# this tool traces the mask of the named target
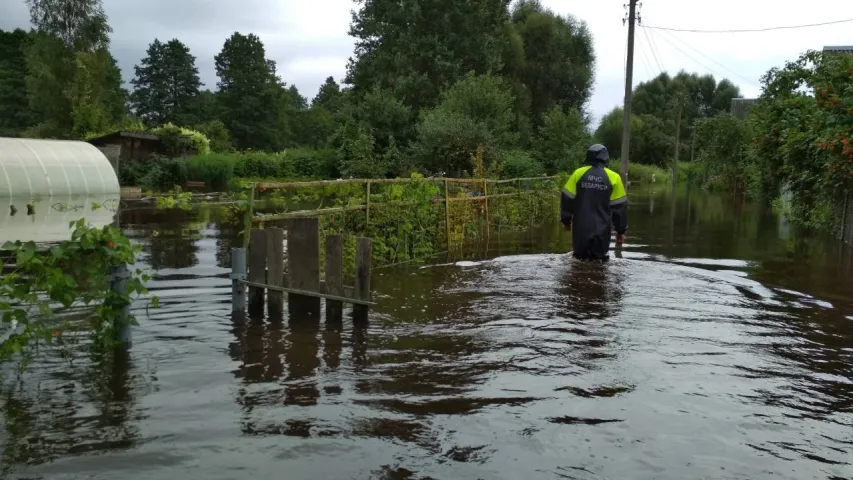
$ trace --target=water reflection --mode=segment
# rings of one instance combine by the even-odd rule
[[[70,222],[84,219],[93,226],[102,227],[113,223],[118,207],[119,199],[115,196],[95,196],[77,195],[69,196],[25,198],[21,197],[0,197],[0,245],[8,241],[30,241],[51,243],[69,240],[71,235]]]
[[[147,249],[144,259],[165,266],[151,286],[163,295],[163,308],[142,320],[135,334],[134,359],[147,358],[161,369],[157,388],[146,387],[131,364],[126,373],[99,371],[104,382],[63,390],[71,374],[59,365],[41,365],[36,375],[60,401],[44,401],[36,395],[7,395],[3,405],[9,419],[2,463],[23,474],[145,478],[224,478],[281,476],[282,459],[293,477],[350,478],[846,478],[851,476],[853,410],[853,287],[849,252],[792,230],[789,238],[778,238],[775,216],[727,198],[694,191],[688,195],[665,188],[655,197],[633,191],[630,242],[614,249],[614,260],[603,265],[571,261],[566,233],[555,226],[490,239],[489,248],[458,262],[375,271],[377,306],[366,329],[355,329],[348,318],[341,325],[230,317],[227,250],[238,240],[237,226],[200,212],[129,217],[134,235],[144,244],[156,241],[152,232],[178,220],[198,236],[185,248],[166,243],[156,249],[195,256],[192,263]],[[125,452],[120,465],[110,460],[117,450]],[[146,462],[155,466],[148,470],[125,468]]]
[[[125,353],[118,353],[108,361],[93,363],[76,372],[69,369],[66,362],[58,357],[58,352],[52,352],[49,372],[55,381],[42,384],[32,382],[31,375],[25,375],[21,382],[7,381],[2,388],[4,427],[1,473],[5,476],[11,473],[14,465],[35,465],[45,462],[86,454],[136,448],[142,437],[138,422],[145,417],[138,411],[136,393],[150,383],[144,374],[136,369],[130,356]],[[70,371],[74,376],[66,375]]]

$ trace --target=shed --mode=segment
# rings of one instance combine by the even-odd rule
[[[153,154],[163,155],[167,154],[165,146],[157,134],[151,132],[141,131],[117,131],[101,136],[92,138],[88,140],[89,143],[101,149],[106,153],[110,150],[118,151],[117,156],[120,162],[125,162],[137,160],[143,160],[149,157]]]
[[[823,46],[823,53],[834,53],[849,54],[853,54],[853,45],[848,46]]]
[[[80,141],[72,141],[10,138],[0,137],[0,197],[12,197],[21,198],[73,196],[80,195],[113,196],[118,197],[120,192],[119,184],[116,174],[109,161],[99,149],[88,143]]]

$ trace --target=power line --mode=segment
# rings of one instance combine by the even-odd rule
[[[770,27],[755,29],[736,29],[714,30],[682,29],[667,27],[654,26],[644,25],[645,28],[660,30],[665,30],[678,32],[701,33],[736,33],[763,32],[777,30],[794,29],[815,27],[822,26],[853,22],[853,18],[838,20],[811,24],[780,26]]]
[[[653,65],[650,61],[646,53],[644,48],[639,48],[643,59],[643,63],[646,71],[649,77],[654,77],[654,71]]]
[[[664,31],[663,33],[678,42],[719,66],[725,70],[752,85],[760,88],[760,86],[755,80],[747,78],[735,71],[731,69],[711,58],[699,50],[695,48],[688,43],[680,39],[671,33]]]
[[[670,41],[665,37],[662,36],[661,38],[670,45],[675,48],[688,58],[695,62],[697,64],[714,73],[718,74],[719,76],[719,72],[711,68],[699,61],[679,47]],[[725,75],[720,75],[721,77],[725,78]]]
[[[651,50],[656,64],[662,75],[664,72],[664,70],[656,52],[657,49],[655,44],[653,42],[650,35],[649,35],[647,30],[643,29],[643,33],[647,41],[650,45]]]

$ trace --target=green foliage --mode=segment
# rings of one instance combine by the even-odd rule
[[[109,35],[112,31],[108,23],[102,0],[25,0],[29,8],[32,23],[39,32],[57,38],[73,51],[93,51],[106,48],[109,44]]]
[[[664,121],[654,115],[632,115],[631,122],[631,136],[630,163],[662,166],[671,164],[674,153],[674,131],[668,130]],[[624,111],[620,108],[615,108],[603,117],[594,136],[597,142],[606,146],[612,158],[621,157]]]
[[[359,9],[354,13],[350,33],[356,39],[355,56],[348,66],[347,83],[351,84],[359,97],[377,87],[389,91],[415,112],[438,104],[441,91],[471,72],[482,74],[499,71],[502,65],[502,46],[505,41],[505,25],[509,17],[506,0],[484,0],[472,1],[440,0],[419,3],[390,0],[358,0]]]
[[[17,29],[13,31],[7,32],[0,30],[0,136],[18,136],[25,130],[33,126],[37,122],[37,117],[30,107],[26,89],[26,79],[28,72],[25,52],[31,39],[27,32],[21,29]]]
[[[216,73],[219,77],[217,97],[222,116],[222,120],[228,128],[235,146],[239,149],[255,149],[276,151],[286,146],[290,133],[283,113],[284,105],[287,101],[285,90],[275,73],[275,62],[266,59],[264,46],[257,35],[235,33],[224,42],[223,50],[215,56]],[[288,134],[282,135],[283,128]]]
[[[781,68],[773,68],[763,77],[764,91],[758,102],[751,110],[746,123],[748,173],[754,186],[753,190],[768,200],[777,199],[781,185],[786,185],[791,193],[790,219],[797,224],[829,230],[837,227],[842,197],[853,185],[853,76],[853,56],[809,51]]]
[[[153,132],[157,134],[160,140],[163,144],[168,154],[174,156],[181,155],[189,149],[197,155],[205,155],[211,152],[210,141],[206,135],[198,131],[176,126],[169,123],[153,129]]]
[[[413,148],[415,157],[426,170],[432,172],[453,172],[470,171],[472,167],[470,159],[480,145],[485,149],[487,163],[494,162],[499,149],[514,146],[519,139],[512,129],[515,118],[513,112],[514,97],[500,78],[488,75],[478,76],[470,74],[442,94],[442,102],[438,107],[424,113],[418,125],[418,139]]]
[[[219,120],[213,120],[197,125],[194,129],[209,139],[209,145],[210,151],[214,152],[225,153],[233,151],[233,146],[230,134],[227,128],[223,122]]]
[[[110,125],[120,122],[126,115],[126,93],[121,87],[121,75],[115,60],[109,52],[108,35],[110,31],[100,0],[28,0],[33,23],[36,27],[36,33],[26,49],[27,74],[26,83],[31,106],[37,114],[39,124],[32,128],[26,135],[40,134],[56,138],[82,138],[91,133],[105,130]]]
[[[720,175],[724,183],[730,186],[733,191],[745,191],[748,184],[748,179],[747,175],[748,167],[745,156],[746,136],[746,127],[744,122],[725,112],[714,117],[702,119],[696,123],[696,135],[699,140],[697,160],[702,163],[707,176],[713,176]]]
[[[547,173],[552,174],[559,172],[572,171],[580,165],[584,158],[586,150],[591,143],[591,139],[585,122],[578,110],[572,109],[567,112],[556,106],[544,115],[543,124],[538,133],[538,139],[534,147],[534,154],[540,164],[544,166]]]
[[[512,24],[522,43],[524,59],[520,79],[527,88],[530,96],[530,112],[535,125],[542,125],[546,113],[557,107],[566,110],[582,111],[591,97],[595,70],[595,53],[592,35],[586,23],[570,15],[562,17],[543,7],[538,0],[522,0],[515,4],[512,14]]]
[[[130,101],[136,114],[150,125],[159,125],[167,123],[190,125],[197,123],[199,119],[196,110],[196,99],[199,95],[201,83],[199,78],[198,69],[195,65],[195,57],[191,55],[188,47],[175,38],[163,44],[156,38],[149,46],[145,56],[135,68],[135,77],[131,82],[135,89],[130,96]]]
[[[672,173],[671,169],[663,169],[659,167],[651,165],[646,165],[635,163],[629,163],[628,174],[628,179],[632,184],[636,183],[640,184],[663,183],[670,183],[672,178]],[[611,164],[615,169],[619,164],[618,159],[611,160]]]
[[[539,176],[546,174],[546,169],[531,153],[521,150],[509,150],[501,153],[500,157],[501,169],[503,176],[510,178],[523,178]]]
[[[321,107],[327,111],[333,113],[339,112],[344,106],[345,99],[340,87],[333,77],[329,76],[320,87],[317,94],[312,101],[311,107]]]
[[[145,284],[149,277],[139,270],[133,271],[127,282],[126,292],[120,293],[111,288],[108,275],[112,267],[123,265],[134,265],[137,249],[114,225],[97,228],[89,226],[82,219],[69,225],[73,229],[70,240],[51,247],[48,252],[40,253],[33,242],[5,243],[3,250],[11,252],[15,258],[15,269],[0,278],[0,317],[5,328],[13,332],[12,336],[0,344],[0,362],[17,357],[26,362],[40,345],[61,342],[69,319],[64,314],[73,307],[89,306],[86,318],[94,352],[104,352],[117,346],[121,311],[135,296],[147,294]],[[133,325],[137,324],[132,314],[127,320]]]

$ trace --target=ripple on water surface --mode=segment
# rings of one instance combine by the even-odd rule
[[[4,464],[22,478],[280,478],[284,471],[288,478],[791,478],[850,478],[853,474],[853,351],[838,324],[851,324],[845,312],[795,291],[772,288],[748,278],[749,262],[692,259],[673,261],[626,252],[606,265],[581,264],[557,254],[507,256],[491,260],[384,272],[376,277],[376,291],[382,302],[367,331],[329,326],[294,326],[273,322],[235,323],[230,317],[227,243],[202,227],[194,244],[196,262],[177,269],[161,268],[151,287],[161,298],[162,307],[140,321],[132,354],[107,372],[93,365],[70,371],[61,360],[47,359],[37,373],[38,386],[8,393]]]

